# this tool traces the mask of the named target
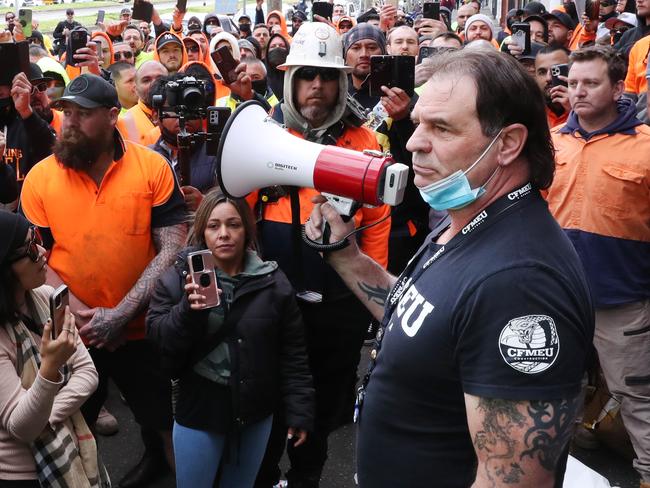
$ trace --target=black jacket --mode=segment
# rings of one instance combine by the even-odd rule
[[[222,328],[228,332],[225,339],[229,346],[231,363],[232,422],[237,426],[243,426],[260,420],[278,411],[284,411],[286,425],[307,430],[313,429],[314,394],[306,354],[303,322],[294,297],[294,291],[282,271],[277,269],[267,274],[244,279],[235,286],[233,299]],[[184,291],[185,276],[187,272],[186,257],[191,248],[180,253],[174,266],[165,272],[157,282],[146,319],[147,337],[158,344],[163,370],[171,376],[180,378],[181,391],[178,403],[182,402],[182,396],[193,396],[190,409],[185,409],[184,419],[178,423],[194,428],[210,429],[216,412],[209,408],[202,408],[206,395],[205,388],[224,388],[207,380],[203,381],[191,368],[213,349],[214,339],[205,335],[208,311],[192,311]],[[283,410],[275,408],[282,401]]]

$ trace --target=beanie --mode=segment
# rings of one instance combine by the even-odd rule
[[[29,230],[30,224],[23,216],[8,211],[0,210],[0,234],[3,238],[0,242],[0,263],[4,263],[7,258],[17,249],[24,245],[25,240]]]
[[[366,23],[358,24],[345,34],[343,38],[343,55],[345,56],[349,48],[355,43],[361,40],[368,39],[376,41],[384,55],[386,52],[386,41],[383,32],[373,25]]]
[[[491,30],[493,40],[495,37],[495,30],[494,25],[490,18],[486,15],[482,14],[475,14],[468,18],[466,22],[464,33],[466,39],[468,31],[470,25],[476,21],[481,21],[487,24]]]

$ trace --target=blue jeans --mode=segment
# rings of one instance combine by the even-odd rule
[[[173,429],[173,440],[176,469],[176,480],[177,488],[212,488],[216,474],[223,456],[227,438],[226,435],[188,428],[175,422]],[[239,443],[230,443],[229,462],[223,464],[219,488],[240,488],[253,487],[265,451],[271,428],[273,415],[263,420],[245,427],[241,432]]]

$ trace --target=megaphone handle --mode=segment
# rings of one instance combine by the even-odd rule
[[[326,245],[331,243],[330,242],[331,232],[331,228],[330,226],[325,219],[323,219],[322,238],[322,243]],[[348,222],[349,222],[352,217],[348,215],[341,215],[342,220],[347,223]]]

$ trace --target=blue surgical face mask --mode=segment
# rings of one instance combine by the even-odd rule
[[[467,170],[463,171],[459,170],[452,174],[438,181],[419,189],[421,195],[425,202],[432,208],[437,211],[450,210],[456,210],[464,207],[472,203],[485,193],[485,188],[489,182],[494,176],[498,170],[498,167],[483,185],[473,190],[466,175],[484,158],[499,137],[503,129],[502,128],[478,158]]]

